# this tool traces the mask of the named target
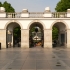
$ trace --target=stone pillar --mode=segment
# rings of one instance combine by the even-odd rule
[[[70,48],[70,29],[67,29],[67,48]]]
[[[28,29],[25,29],[21,30],[21,48],[29,48],[29,30]]]
[[[70,19],[70,9],[67,9],[67,17],[69,17]]]
[[[48,18],[52,17],[52,14],[49,7],[46,7],[44,12],[43,17]]]
[[[44,30],[44,48],[52,48],[52,29],[47,29],[49,30]]]
[[[0,38],[1,48],[6,48],[6,30],[1,30],[0,28]]]
[[[29,13],[27,9],[23,9],[21,13],[21,18],[28,18],[29,17]]]
[[[5,9],[4,7],[0,7],[0,18],[6,18],[6,14]]]

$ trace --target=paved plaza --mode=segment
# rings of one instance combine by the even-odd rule
[[[48,49],[42,48],[32,48],[28,49],[24,48],[26,49],[20,48],[7,48],[9,49],[4,49],[0,50],[0,70],[70,70],[70,49],[66,49],[60,48],[51,49],[47,48]]]

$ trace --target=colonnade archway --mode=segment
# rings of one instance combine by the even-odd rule
[[[67,28],[65,24],[61,22],[58,22],[54,24],[52,28],[52,46],[55,47],[66,47],[67,41],[67,29],[66,31]]]
[[[44,47],[44,32],[42,24],[38,22],[35,22],[31,24],[29,28],[29,46],[30,48],[35,47]]]
[[[14,47],[20,47],[21,45],[21,28],[19,24],[15,22],[12,22],[8,24],[6,28],[6,46],[7,48]]]
[[[41,46],[39,47],[45,47],[43,46],[48,47],[46,46],[51,47],[49,46],[56,47],[63,47],[67,45],[67,25],[65,23],[61,22],[57,22],[55,23],[51,26],[52,30],[50,29],[51,30],[46,29],[45,31],[44,27],[45,29],[44,25],[39,22],[34,22],[30,24],[28,30],[23,29],[23,30],[20,29],[22,28],[21,25],[20,25],[16,22],[13,22],[9,23],[6,27],[6,44],[8,49],[10,46],[13,47],[20,47],[22,45],[23,46],[28,45],[29,47],[29,48]],[[58,32],[55,40],[53,37],[53,28],[56,28]],[[16,29],[19,28],[19,33],[17,32],[19,34],[16,38],[14,34]],[[22,35],[23,39],[21,41],[21,37]],[[21,34],[21,32],[22,30],[22,33],[24,34]],[[27,39],[25,39],[26,36]],[[16,44],[17,41],[17,46]]]

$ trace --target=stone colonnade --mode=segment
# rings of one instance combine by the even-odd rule
[[[52,29],[45,29],[43,30],[44,32],[44,48],[52,48]],[[21,29],[21,48],[29,48],[29,29]],[[6,48],[7,46],[7,41],[6,43],[7,39],[6,31],[7,33],[6,29],[1,29],[0,32],[0,40],[2,48]],[[65,34],[65,46],[67,46],[67,48],[70,48],[70,29],[68,29],[64,32]],[[59,35],[59,37],[60,37],[60,36]],[[13,41],[12,42],[13,44]]]
[[[44,48],[52,48],[52,29],[44,29]],[[21,30],[21,47],[24,48],[29,48],[29,30]],[[65,46],[64,44],[65,47],[70,48],[70,37],[69,39],[70,34],[70,30],[66,30],[68,31],[64,33],[65,37],[65,44],[64,42]],[[60,38],[59,39],[61,40],[61,32],[60,34]],[[66,35],[66,33],[67,33],[67,34]],[[62,41],[60,41],[60,42],[61,42]],[[59,46],[60,46],[60,45],[59,44]]]
[[[21,29],[21,48],[29,48],[29,30],[27,29]],[[44,48],[52,48],[52,29],[45,29],[44,32]],[[6,30],[0,30],[0,37],[2,48],[6,48],[7,44],[6,43]],[[65,36],[65,42],[66,44],[64,45],[68,47],[66,48],[70,48],[70,30],[68,28],[67,31],[67,40]]]
[[[44,30],[44,48],[52,48],[52,30],[51,29],[47,30],[48,29]],[[29,48],[29,30],[21,30],[21,47],[24,48]]]

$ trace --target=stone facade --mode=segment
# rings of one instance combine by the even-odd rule
[[[62,34],[64,29],[66,32],[64,32],[65,34],[65,43],[64,43],[67,48],[70,48],[70,37],[69,39],[70,33],[70,9],[66,10],[68,11],[63,13],[57,12],[52,13],[49,7],[46,7],[44,12],[39,12],[41,13],[37,12],[28,12],[28,10],[26,9],[22,9],[24,10],[20,13],[7,13],[7,15],[3,8],[0,9],[0,40],[2,47],[2,48],[6,48],[7,46],[7,34],[6,36],[7,30],[12,30],[13,31],[13,28],[16,26],[20,26],[21,30],[21,48],[29,48],[29,29],[31,25],[31,24],[36,23],[37,24],[41,27],[42,27],[42,28],[44,35],[44,48],[52,48],[52,28],[56,23],[57,28],[59,25],[59,30],[61,30],[59,33],[60,33],[59,36],[60,46],[61,44],[61,32],[62,30]],[[12,34],[12,47],[13,45],[13,33]],[[42,26],[39,25],[40,23]],[[59,16],[63,15],[62,16],[62,17]],[[8,27],[9,25],[9,29]],[[9,17],[10,16],[12,17]]]

